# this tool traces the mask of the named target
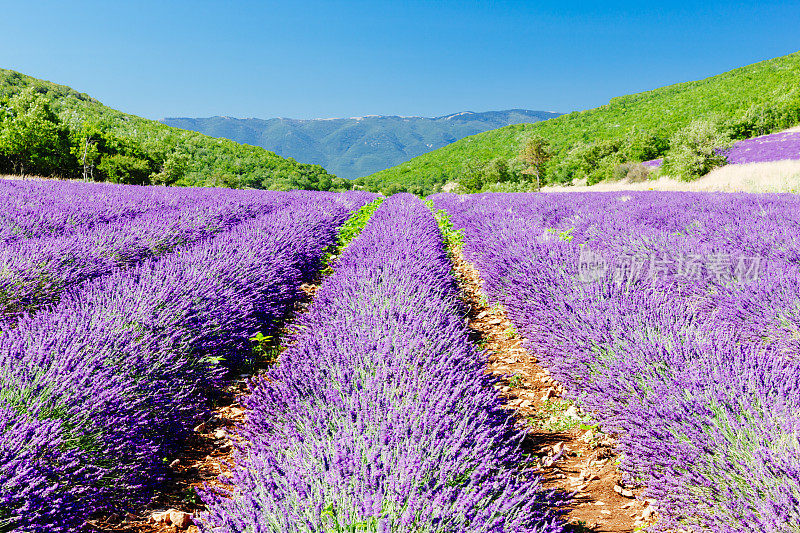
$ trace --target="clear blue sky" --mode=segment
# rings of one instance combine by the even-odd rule
[[[36,2],[0,1],[0,66],[71,86],[117,109],[147,117],[228,115],[242,117],[341,117],[380,114],[435,116],[465,110],[480,111],[513,108],[566,111],[596,107],[616,96],[712,75],[800,49],[800,1],[647,2],[439,1],[171,1]]]

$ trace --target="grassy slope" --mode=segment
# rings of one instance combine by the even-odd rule
[[[356,180],[370,190],[383,190],[391,184],[397,184],[419,194],[429,194],[440,189],[441,185],[456,178],[464,161],[473,160],[484,163],[496,157],[511,158],[518,152],[521,138],[526,134],[535,133],[547,138],[558,152],[562,152],[579,143],[611,139],[623,136],[634,127],[671,134],[696,118],[717,116],[727,118],[744,113],[752,105],[778,101],[800,87],[800,51],[792,54],[757,63],[702,80],[673,85],[646,92],[615,98],[608,104],[591,110],[575,112],[535,124],[509,126],[469,137],[394,167]]]
[[[74,127],[78,126],[83,120],[101,121],[117,135],[130,139],[144,148],[160,146],[179,147],[191,156],[190,168],[183,185],[219,185],[223,179],[232,177],[242,186],[262,188],[288,188],[293,184],[302,183],[304,176],[330,176],[320,167],[298,163],[292,159],[286,159],[259,147],[239,144],[229,140],[212,138],[195,132],[169,127],[159,122],[124,113],[105,106],[98,101],[69,87],[38,79],[10,70],[0,69],[0,97],[12,95],[29,86],[37,87],[38,92],[46,93],[52,102],[52,106],[62,120]]]

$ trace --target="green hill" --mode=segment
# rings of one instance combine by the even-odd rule
[[[269,189],[291,189],[298,188],[328,190],[350,188],[350,181],[331,175],[319,165],[302,164],[259,147],[239,144],[230,140],[213,138],[195,132],[169,127],[159,122],[124,113],[107,107],[88,95],[67,87],[0,68],[0,173],[22,172],[73,178],[82,177],[85,165],[94,179],[135,183],[173,183],[179,185],[245,187]]]
[[[549,143],[554,155],[545,171],[549,182],[565,182],[591,174],[594,170],[578,167],[592,164],[592,158],[603,159],[609,153],[622,154],[624,143],[645,139],[653,144],[636,157],[615,156],[620,163],[625,159],[641,160],[660,155],[668,148],[671,136],[697,119],[706,119],[721,125],[736,139],[769,132],[800,121],[800,51],[789,55],[757,63],[702,80],[677,84],[646,92],[615,98],[606,105],[594,109],[572,113],[533,124],[513,125],[468,137],[399,165],[356,180],[362,186],[371,190],[390,192],[404,190],[424,195],[439,191],[445,183],[459,179],[494,160],[504,162],[514,172],[516,157],[525,138],[531,135],[541,136]],[[605,175],[589,176],[590,183]]]

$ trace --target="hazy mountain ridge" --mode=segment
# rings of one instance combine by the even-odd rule
[[[174,117],[161,120],[167,125],[265,148],[284,157],[291,157],[300,162],[319,164],[337,176],[351,178],[364,176],[404,162],[468,136],[514,124],[536,122],[560,116],[554,112],[512,109],[500,111],[477,112],[465,111],[437,117],[415,117],[372,115],[362,117],[311,119],[274,118],[268,119],[223,117],[194,118]]]

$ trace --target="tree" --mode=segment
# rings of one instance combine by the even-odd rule
[[[142,185],[149,185],[149,178],[152,172],[150,161],[130,155],[111,154],[103,156],[98,168],[107,178],[110,182]]]
[[[620,148],[625,162],[640,162],[655,159],[661,156],[669,147],[669,141],[665,136],[635,127],[634,127],[624,137]]]
[[[95,181],[94,170],[99,162],[101,157],[101,152],[105,145],[102,127],[95,123],[82,122],[80,126],[70,132],[72,137],[70,150],[72,154],[77,160],[82,169],[82,176],[84,181]]]
[[[468,160],[463,163],[459,173],[458,182],[461,189],[464,193],[476,193],[481,191],[485,184],[485,168],[479,163],[473,160]]]
[[[169,185],[174,183],[186,175],[189,167],[189,156],[182,152],[176,150],[166,156],[161,166],[160,172],[154,173],[150,176],[151,182],[157,184]]]
[[[504,158],[494,158],[488,164],[485,171],[485,184],[504,183],[510,181],[512,178],[512,173],[508,163]]]
[[[13,172],[24,175],[28,172],[35,172],[46,175],[74,167],[70,159],[70,147],[68,130],[51,110],[47,98],[37,93],[34,88],[30,87],[10,98],[0,126],[0,151],[12,164]]]
[[[731,148],[733,143],[727,133],[722,132],[715,123],[707,120],[696,120],[674,134],[670,141],[670,149],[665,158],[663,168],[666,174],[676,176],[686,181],[696,179],[706,174],[716,167],[727,164],[727,150]]]
[[[527,139],[520,152],[518,158],[526,164],[526,168],[523,173],[536,176],[537,192],[541,187],[541,179],[544,173],[545,166],[552,156],[549,144],[545,139],[535,134]]]

